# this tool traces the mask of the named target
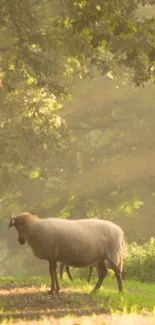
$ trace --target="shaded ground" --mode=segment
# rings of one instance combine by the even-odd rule
[[[108,325],[155,325],[155,318],[148,312],[143,315],[124,315],[120,316],[110,312],[109,303],[109,296],[97,297],[83,292],[78,288],[71,288],[70,290],[68,286],[63,285],[58,297],[57,295],[52,296],[47,293],[47,286],[45,285],[40,286],[40,284],[33,282],[33,285],[28,283],[19,284],[12,282],[4,284],[0,286],[0,324],[5,320],[5,323],[31,325],[42,325],[46,324],[61,325],[93,325],[97,324]]]
[[[4,317],[9,320],[11,318],[23,319],[23,318],[27,320],[32,319],[39,319],[43,316],[52,316],[56,318],[63,317],[67,315],[74,315],[78,316],[89,315],[93,312],[98,313],[107,313],[106,306],[101,307],[94,304],[92,295],[81,293],[63,288],[60,293],[59,296],[55,295],[52,296],[47,293],[47,288],[25,287],[20,287],[18,288],[6,288],[0,290],[0,295],[3,299],[3,306],[4,310],[2,317],[0,315],[0,322]],[[86,302],[83,306],[83,299]]]

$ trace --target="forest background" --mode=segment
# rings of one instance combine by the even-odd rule
[[[21,247],[17,241],[17,234],[12,230],[8,231],[9,215],[24,211],[33,211],[42,217],[83,218],[97,217],[112,220],[123,228],[128,243],[135,242],[139,245],[144,245],[154,236],[155,222],[155,93],[154,85],[155,81],[155,1],[148,2],[120,0],[106,1],[95,0],[75,2],[69,0],[51,1],[46,0],[32,1],[1,0],[0,23],[0,158],[0,244],[1,250],[0,259],[2,267],[0,272],[1,276],[16,275],[34,275],[47,273],[46,265],[33,257],[29,249]],[[152,240],[149,245],[155,245]]]

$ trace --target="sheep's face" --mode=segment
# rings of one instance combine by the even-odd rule
[[[24,245],[25,244],[24,231],[23,232],[24,228],[23,221],[20,217],[16,217],[12,215],[10,218],[9,227],[9,228],[14,226],[16,228],[18,235],[18,242],[22,245]]]

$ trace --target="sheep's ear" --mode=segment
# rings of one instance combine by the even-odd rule
[[[13,226],[15,226],[16,218],[14,215],[11,215],[10,218],[9,227],[8,225],[9,228]]]

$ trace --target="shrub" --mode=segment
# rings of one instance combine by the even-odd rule
[[[154,282],[155,280],[155,238],[151,238],[149,242],[148,242],[143,245],[137,245],[137,243],[127,244],[126,243],[125,249],[124,266],[125,274],[125,278],[128,279],[134,279],[139,280],[143,282]]]

